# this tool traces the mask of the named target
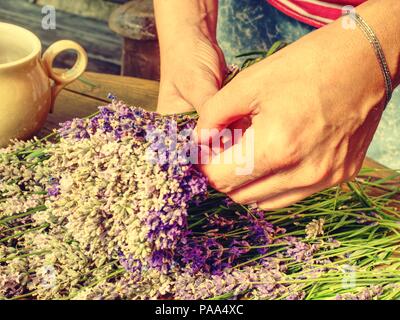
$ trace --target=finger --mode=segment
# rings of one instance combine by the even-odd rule
[[[292,191],[286,192],[281,193],[275,196],[257,203],[257,207],[262,210],[271,211],[288,207],[326,188],[327,186],[318,185],[318,186],[301,188],[293,189]]]
[[[174,103],[172,104],[159,104],[157,107],[157,113],[158,113],[162,115],[168,115],[179,114],[188,112],[195,111],[195,110],[191,105],[183,103]]]
[[[224,148],[224,146],[233,144],[235,137],[234,138],[235,130],[237,131],[235,132],[241,132],[242,136],[248,128],[251,127],[251,121],[250,117],[246,116],[246,117],[240,119],[234,122],[230,125],[229,126],[227,131],[227,135],[222,135],[221,142],[219,146],[214,144],[213,146],[214,150],[213,151],[218,153],[223,152]]]
[[[161,82],[159,96],[158,100],[157,111],[162,114],[170,114],[183,113],[197,110],[208,100],[217,93],[219,88],[215,79],[205,80],[207,79],[202,79],[195,84],[192,83],[192,79],[188,79],[187,82],[191,83],[186,87],[182,88],[178,86],[173,82],[165,80]]]
[[[279,171],[276,171],[268,176],[264,176],[241,187],[230,192],[229,195],[233,201],[243,204],[253,204],[289,191],[295,189],[306,188],[323,183],[325,181],[330,181],[329,172],[318,169],[316,167],[308,165],[299,165],[299,162],[293,161],[295,162],[288,162],[281,167]]]
[[[182,97],[184,97],[189,103],[193,105],[197,112],[200,113],[205,103],[213,97],[218,91],[220,87],[218,84],[218,80],[214,78],[207,81],[204,79],[199,83],[196,84],[193,89],[187,92],[181,92]],[[188,81],[193,81],[192,79]]]
[[[281,142],[277,141],[277,137],[271,135],[269,130],[270,126],[257,114],[252,120],[252,125],[245,131],[240,140],[234,139],[234,143],[230,148],[226,148],[216,156],[214,155],[209,162],[200,162],[200,168],[208,178],[211,185],[216,189],[222,192],[227,193],[247,185],[263,177],[267,178],[273,174],[277,174],[283,172],[287,172],[299,166],[300,160],[297,158],[286,156],[286,151],[282,151]],[[316,174],[311,170],[312,176]],[[218,139],[212,138],[213,142]],[[278,181],[274,184],[278,185]]]
[[[234,202],[242,204],[253,204],[263,200],[267,198],[271,198],[294,188],[298,188],[299,185],[294,179],[293,171],[291,169],[289,172],[285,172],[263,177],[232,191],[228,195]]]
[[[183,99],[175,95],[174,93],[168,94],[161,92],[160,92],[157,105],[157,112],[163,115],[175,114],[179,113],[183,113],[195,110],[193,106],[189,103]]]
[[[251,118],[248,116],[246,116],[232,123],[229,127],[231,130],[238,129],[242,130],[243,134],[250,126],[251,128],[252,123]]]
[[[212,153],[213,156],[205,162],[201,158],[200,165],[200,169],[208,178],[211,185],[216,189],[222,192],[227,193],[240,187],[263,176],[268,176],[274,170],[275,166],[265,154],[264,150],[266,146],[265,142],[255,133],[254,126],[250,126],[238,140],[235,136],[232,146],[228,147],[225,146],[222,152]]]
[[[215,132],[210,129],[216,129],[216,132],[227,127],[234,122],[248,115],[252,114],[255,110],[254,96],[251,94],[251,90],[245,90],[247,86],[243,86],[239,77],[235,79],[219,91],[204,104],[199,110],[200,116],[197,125],[196,130],[199,143],[208,144]]]

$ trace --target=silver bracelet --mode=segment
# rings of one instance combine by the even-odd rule
[[[372,29],[366,22],[358,13],[353,12],[348,14],[351,18],[352,17],[358,26],[366,36],[373,47],[376,55],[378,59],[380,67],[383,73],[385,84],[385,92],[386,96],[385,103],[385,109],[392,96],[393,89],[393,85],[388,65],[381,45],[375,33]]]

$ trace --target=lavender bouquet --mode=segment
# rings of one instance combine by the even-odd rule
[[[77,119],[63,124],[54,136],[46,139],[15,143],[0,152],[0,298],[8,299],[392,299],[400,297],[400,260],[397,254],[400,237],[399,214],[392,208],[398,189],[387,184],[385,179],[373,180],[365,177],[350,184],[348,190],[338,187],[324,191],[290,208],[267,213],[233,203],[226,196],[207,187],[207,181],[187,158],[188,133],[195,125],[194,117],[189,115],[164,117],[114,100],[109,106],[100,107],[99,113],[87,119]],[[372,187],[384,190],[384,194],[374,197],[367,196],[365,190]],[[165,158],[152,160],[161,149]],[[150,140],[147,132],[157,133]]]
[[[373,178],[374,171],[365,169],[356,181],[321,192],[291,207],[268,213],[234,203],[224,195],[208,187],[206,179],[190,160],[190,150],[194,149],[189,135],[196,122],[196,114],[163,116],[113,100],[111,104],[99,108],[99,112],[85,119],[76,119],[65,123],[53,134],[41,140],[37,139],[26,142],[16,141],[8,148],[0,149],[0,299],[396,299],[400,297],[400,215],[393,206],[399,205],[399,188],[389,182],[400,175],[392,170],[387,179]],[[275,52],[283,45],[277,42],[267,53],[246,53],[245,67]],[[228,82],[240,69],[236,68],[227,79]],[[368,195],[371,189],[377,191],[374,196]]]

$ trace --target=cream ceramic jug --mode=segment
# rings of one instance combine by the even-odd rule
[[[59,41],[50,46],[41,57],[41,42],[33,33],[21,27],[10,24],[0,23],[0,148],[8,145],[11,139],[26,139],[32,137],[43,125],[47,117],[48,113],[52,111],[55,99],[63,87],[75,80],[85,71],[87,64],[87,55],[84,49],[76,43],[68,40]],[[74,50],[77,54],[77,60],[73,68],[64,72],[58,72],[53,69],[53,62],[57,55],[66,50]]]

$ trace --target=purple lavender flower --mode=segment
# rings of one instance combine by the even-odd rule
[[[58,185],[55,185],[51,186],[48,190],[48,192],[47,190],[49,196],[58,196],[60,193],[60,186]]]
[[[128,271],[132,273],[135,273],[142,270],[142,264],[140,260],[138,259],[134,259],[131,254],[127,257],[124,256],[122,252],[119,252],[118,255],[120,264]]]
[[[268,247],[261,247],[267,245],[273,242],[274,237],[277,232],[272,224],[267,221],[263,218],[264,213],[260,211],[254,210],[246,215],[249,222],[249,226],[247,227],[250,232],[248,237],[251,241],[254,246],[261,246],[257,250],[259,254],[263,255],[268,252]]]
[[[314,254],[320,247],[320,245],[315,244],[311,244],[300,241],[298,238],[292,237],[285,237],[283,241],[287,241],[287,245],[288,247],[286,251],[286,254],[290,257],[299,262],[303,262],[308,261],[312,258]]]
[[[48,195],[54,197],[59,195],[61,190],[60,188],[59,179],[55,178],[50,178],[50,186],[47,191]]]

